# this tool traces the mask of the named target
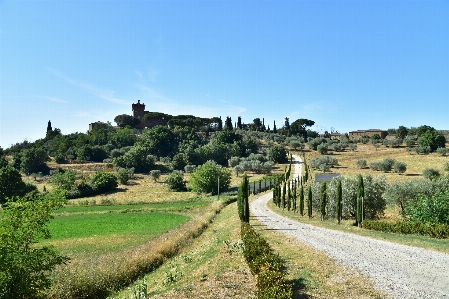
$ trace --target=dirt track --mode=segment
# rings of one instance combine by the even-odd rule
[[[279,230],[288,235],[295,238],[316,249],[324,252],[340,264],[357,269],[362,273],[368,275],[373,282],[375,287],[396,298],[449,298],[449,255],[423,249],[392,243],[331,230],[300,223],[281,216],[268,209],[266,205],[273,195],[269,193],[260,197],[251,203],[251,212],[263,223],[270,228]],[[299,157],[295,156],[295,177],[300,171],[301,166]]]

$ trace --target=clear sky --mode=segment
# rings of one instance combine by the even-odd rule
[[[449,129],[449,1],[337,1],[73,1],[0,1],[0,145],[4,148],[27,139],[31,141],[44,137],[48,120],[64,134],[87,131],[89,122],[112,121],[117,114],[131,114],[131,103],[141,100],[148,110],[173,114],[190,114],[203,117],[231,116],[234,122],[241,115],[243,123],[250,123],[257,116],[272,128],[274,119],[280,128],[286,116],[292,122],[300,117],[315,120],[314,130],[322,131],[334,128],[340,132],[372,128],[389,129],[404,125],[408,127],[426,124],[439,129]]]

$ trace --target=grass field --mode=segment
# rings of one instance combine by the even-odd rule
[[[189,217],[182,215],[168,213],[146,212],[142,212],[120,213],[114,212],[112,213],[88,213],[59,216],[53,219],[48,226],[52,235],[52,239],[43,243],[54,245],[63,251],[61,253],[72,256],[81,253],[98,254],[109,253],[137,246],[155,237],[175,228],[189,220]]]
[[[332,156],[338,160],[339,166],[331,168],[331,172],[340,174],[343,176],[354,176],[358,174],[370,174],[374,177],[381,175],[385,175],[388,182],[409,180],[415,178],[423,178],[422,173],[426,168],[434,168],[440,170],[440,173],[444,174],[443,168],[445,163],[449,162],[449,156],[441,156],[436,153],[425,155],[410,154],[406,152],[405,147],[393,148],[389,148],[382,146],[377,149],[372,144],[365,144],[357,143],[357,151],[332,152]],[[368,167],[371,162],[380,162],[385,158],[392,158],[398,161],[407,163],[407,171],[401,175],[393,172],[385,173],[378,171],[374,171],[368,168],[361,169],[356,166],[357,159],[366,159]],[[317,151],[306,151],[306,157],[308,160],[321,156]],[[314,173],[323,173],[319,171],[314,171]]]

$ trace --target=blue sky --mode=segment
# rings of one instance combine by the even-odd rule
[[[244,123],[250,123],[255,117],[265,118],[265,124],[281,126],[285,117],[289,117],[291,122],[299,118],[313,119],[317,124],[311,129],[322,131],[334,128],[340,132],[372,128],[389,129],[404,125],[408,127],[426,124],[439,129],[448,129],[449,93],[449,1],[166,1],[17,1],[0,1],[0,145],[4,148],[27,139],[31,141],[44,137],[48,119],[65,134],[87,131],[89,123],[96,121],[112,121],[117,114],[131,114],[131,103],[141,100],[148,110],[173,114],[191,114],[204,117],[231,116],[234,122],[241,115]]]

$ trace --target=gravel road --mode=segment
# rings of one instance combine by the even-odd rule
[[[317,227],[297,222],[281,216],[268,209],[266,204],[271,198],[273,194],[269,193],[260,197],[251,203],[251,212],[263,223],[269,227],[283,232],[291,237],[295,238],[316,249],[324,252],[338,263],[349,267],[358,269],[362,273],[368,275],[378,289],[395,298],[449,298],[449,255],[422,249],[345,233]],[[296,177],[300,172],[301,165],[299,156],[294,156]]]

